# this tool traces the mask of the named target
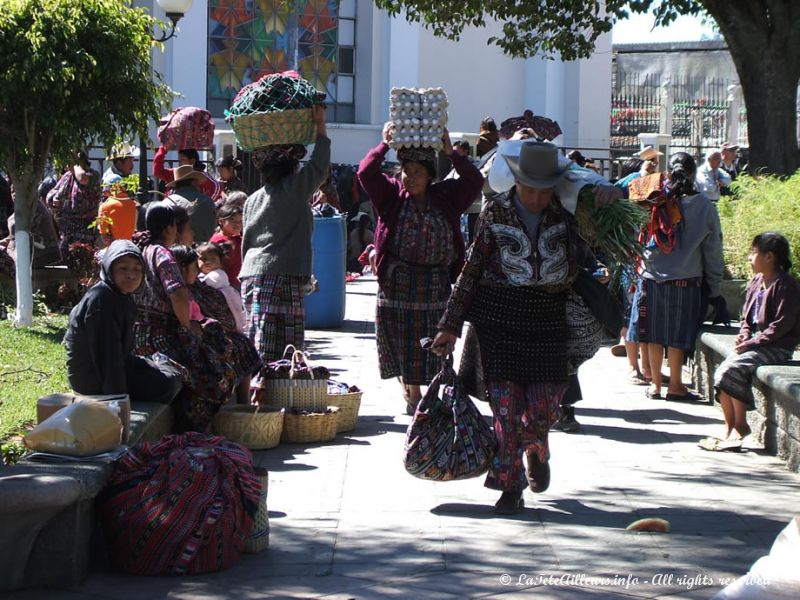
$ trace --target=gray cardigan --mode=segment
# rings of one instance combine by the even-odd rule
[[[296,173],[286,177],[276,185],[263,187],[250,195],[244,205],[242,247],[243,261],[239,279],[261,274],[311,276],[313,218],[310,207],[310,200],[314,192],[327,178],[330,164],[330,138],[318,135],[309,162]]]
[[[709,288],[709,297],[720,296],[719,288],[724,269],[721,226],[716,206],[702,193],[682,198],[680,205],[682,216],[675,247],[670,254],[663,253],[658,249],[646,249],[643,254],[645,268],[642,277],[659,282],[703,277]]]

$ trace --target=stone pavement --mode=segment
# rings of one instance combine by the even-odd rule
[[[420,481],[406,474],[401,461],[404,433],[411,418],[401,414],[404,405],[397,382],[379,380],[374,339],[374,280],[362,279],[347,285],[347,320],[342,330],[310,331],[308,347],[314,359],[331,367],[338,379],[359,385],[365,391],[358,428],[326,445],[286,445],[256,454],[257,463],[269,469],[270,548],[258,555],[244,555],[238,565],[225,573],[187,578],[150,578],[98,571],[82,586],[71,591],[23,592],[10,598],[127,599],[183,598],[212,599],[301,598],[352,599],[391,598],[447,599],[476,598],[710,598],[729,579],[744,574],[758,557],[767,553],[777,533],[796,515],[800,475],[788,472],[779,460],[756,452],[710,453],[697,448],[696,441],[721,427],[721,413],[707,405],[685,404],[645,399],[644,388],[625,383],[626,362],[604,349],[580,370],[585,399],[576,410],[584,431],[578,434],[552,433],[551,440],[553,480],[546,494],[525,493],[526,511],[515,517],[496,517],[491,510],[499,494],[482,486],[482,479],[439,483]],[[667,534],[626,532],[625,525],[645,516],[665,517],[673,529]]]

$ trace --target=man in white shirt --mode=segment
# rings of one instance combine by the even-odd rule
[[[706,155],[706,160],[697,170],[695,186],[698,192],[703,192],[708,198],[714,202],[718,201],[720,197],[722,188],[728,188],[731,184],[731,177],[727,172],[720,168],[722,160],[721,152],[718,150],[712,150]]]

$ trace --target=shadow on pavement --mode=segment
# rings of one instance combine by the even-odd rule
[[[663,422],[693,424],[708,424],[719,423],[721,419],[689,414],[669,408],[623,410],[610,409],[582,408],[579,404],[575,407],[579,416],[583,415],[604,418],[622,418],[627,422],[640,424],[644,423]]]

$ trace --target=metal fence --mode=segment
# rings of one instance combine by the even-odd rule
[[[741,146],[748,146],[747,133],[747,118],[737,81],[712,77],[674,77],[662,79],[659,75],[634,73],[617,73],[612,84],[612,109],[610,121],[610,140],[611,156],[617,158],[629,156],[640,148],[638,134],[665,132],[672,135],[671,146],[672,151],[686,151],[699,159],[710,149],[717,148],[725,141],[734,141]]]

